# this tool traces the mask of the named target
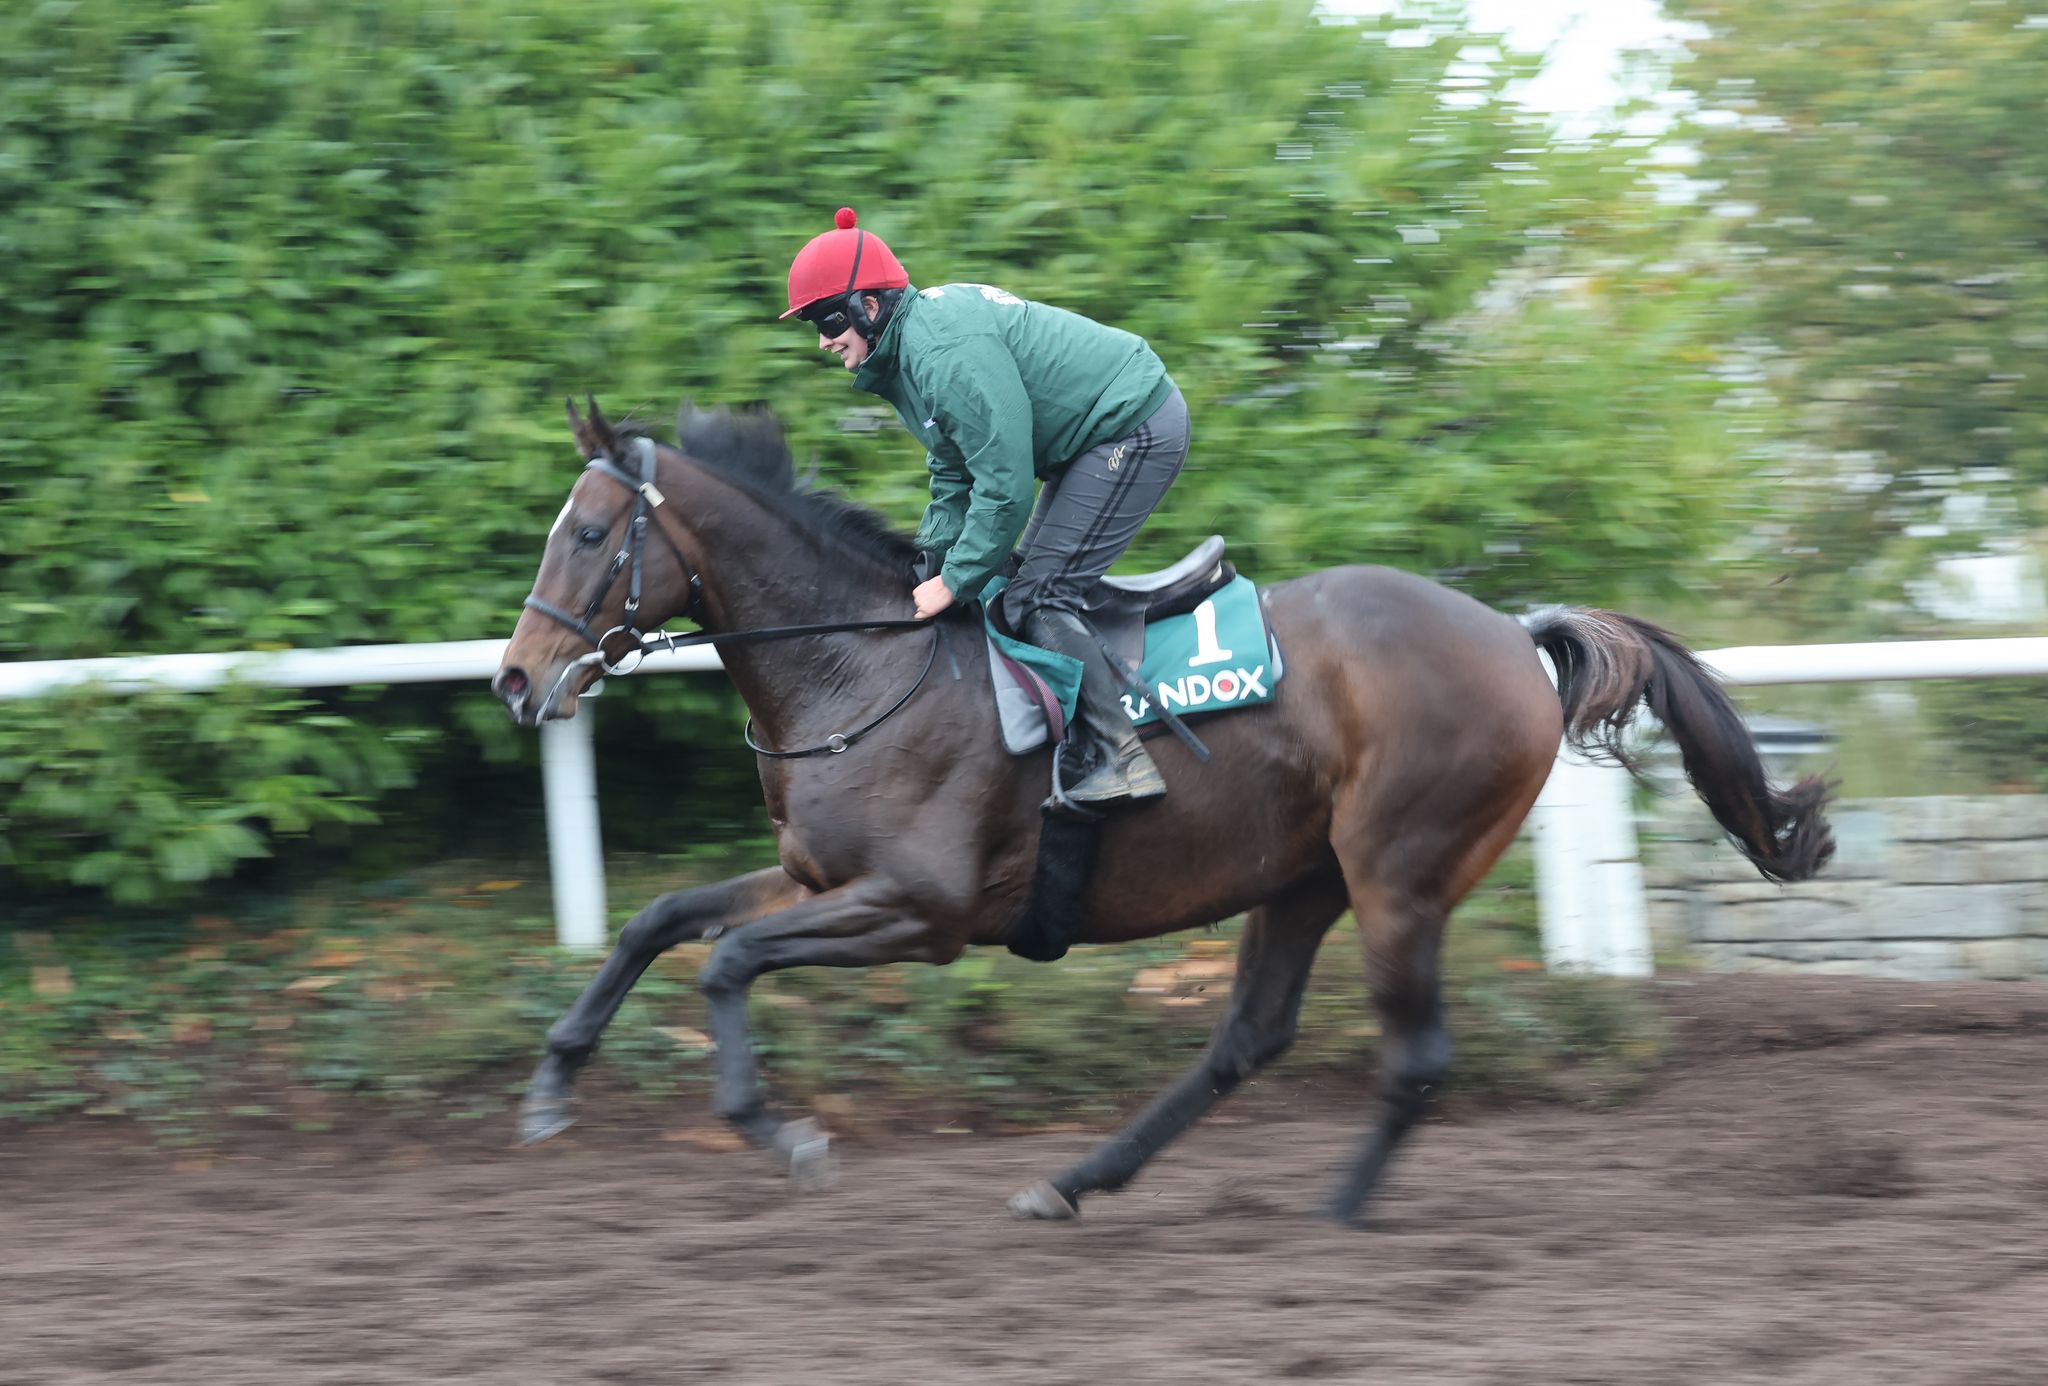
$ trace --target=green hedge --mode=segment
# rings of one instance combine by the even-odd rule
[[[0,14],[0,659],[439,640],[507,633],[573,469],[559,401],[590,390],[612,411],[665,417],[678,398],[773,401],[826,479],[912,525],[923,501],[920,456],[789,326],[775,322],[789,256],[850,202],[924,283],[984,279],[1131,327],[1156,342],[1195,406],[1196,458],[1134,562],[1225,530],[1258,577],[1368,558],[1453,577],[1490,599],[1616,600],[1676,590],[1740,514],[1710,515],[1737,472],[1722,391],[1684,326],[1720,295],[1664,209],[1628,194],[1636,175],[1606,149],[1558,149],[1496,103],[1452,110],[1441,85],[1461,41],[1393,48],[1378,29],[1316,23],[1306,2],[1275,0],[702,6],[659,0],[327,0],[43,1]],[[63,699],[0,721],[0,867],[7,891],[106,888],[136,898],[219,873],[321,823],[396,816],[431,839],[446,827],[392,791],[490,762],[523,777],[531,754],[475,695],[243,695],[131,702]],[[714,776],[689,813],[744,820],[747,767],[690,745],[736,710],[702,680],[639,689],[606,736],[662,741],[673,781],[692,766]]]

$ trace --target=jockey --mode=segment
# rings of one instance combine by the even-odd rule
[[[1084,615],[1084,596],[1129,544],[1180,471],[1190,442],[1187,405],[1159,359],[1143,338],[982,284],[949,284],[918,291],[888,247],[842,208],[833,231],[816,236],[797,254],[788,277],[788,311],[817,328],[820,347],[837,355],[861,389],[887,400],[928,452],[931,499],[915,539],[938,567],[910,592],[918,618],[930,618],[958,601],[974,601],[998,573],[1012,574],[993,616],[1021,639],[1081,661],[1083,676],[1068,755],[1079,754],[1064,796],[1084,806],[1154,799],[1166,788],[1121,703],[1124,683]]]

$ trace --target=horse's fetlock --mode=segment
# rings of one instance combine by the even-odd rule
[[[578,1023],[572,1024],[567,1018],[550,1026],[545,1037],[547,1050],[550,1055],[571,1065],[580,1065],[595,1047],[595,1038],[586,1024]]]

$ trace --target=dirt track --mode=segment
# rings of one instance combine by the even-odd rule
[[[1004,1193],[1075,1156],[1090,1137],[1074,1133],[1005,1140],[936,1135],[845,1148],[835,1192],[798,1200],[753,1155],[711,1154],[603,1128],[529,1152],[425,1147],[379,1162],[294,1151],[194,1168],[92,1154],[75,1140],[31,1140],[0,1159],[0,1381],[42,1383],[803,1382],[1230,1382],[1292,1380],[1515,1384],[1810,1383],[2018,1386],[2048,1382],[2048,986],[1940,986],[1726,978],[1658,991],[1680,1022],[1680,1053],[1653,1092],[1618,1112],[1468,1110],[1423,1130],[1366,1232],[1341,1232],[1305,1218],[1356,1132],[1281,1076],[1177,1147],[1124,1196],[1094,1199],[1076,1226],[1019,1225],[1001,1214]]]

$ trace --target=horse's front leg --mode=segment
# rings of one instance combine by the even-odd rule
[[[572,1083],[631,989],[656,956],[679,943],[729,929],[796,904],[811,893],[777,866],[708,886],[665,894],[644,907],[624,926],[614,950],[568,1012],[547,1033],[547,1051],[533,1077],[520,1114],[521,1140],[528,1145],[556,1134],[573,1122]]]
[[[782,912],[726,934],[699,975],[720,1070],[714,1108],[754,1145],[770,1148],[791,1160],[792,1173],[803,1175],[802,1159],[813,1152],[822,1154],[822,1135],[812,1121],[783,1121],[766,1103],[746,1023],[746,994],[753,980],[764,973],[799,966],[865,967],[901,961],[949,962],[962,951],[963,934],[939,928],[910,913],[899,890],[880,878],[868,877],[810,898]]]

